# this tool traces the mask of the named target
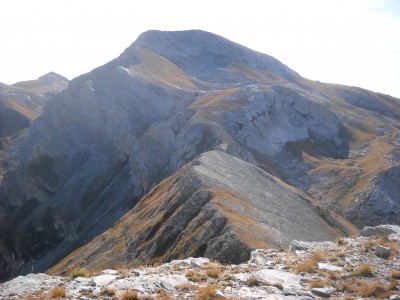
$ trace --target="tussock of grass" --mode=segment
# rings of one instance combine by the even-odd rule
[[[184,291],[195,290],[197,290],[197,286],[195,285],[190,284],[188,283],[184,283],[186,284],[182,284],[178,286],[177,285],[177,289]]]
[[[190,281],[195,282],[200,282],[204,280],[204,277],[202,273],[194,270],[189,270],[185,275]]]
[[[317,288],[321,288],[326,286],[326,282],[321,280],[316,280],[311,282],[310,282],[308,286],[308,289]]]
[[[84,269],[79,269],[75,270],[71,272],[71,276],[73,279],[79,277],[88,277],[90,276],[89,272]]]
[[[281,290],[283,290],[283,288],[284,288],[282,284],[278,283],[273,283],[266,281],[263,283],[267,286],[270,286],[275,287]]]
[[[387,287],[379,281],[365,281],[360,284],[356,291],[357,295],[361,296],[362,297],[378,297],[382,298],[387,296]]]
[[[355,281],[351,280],[352,281],[343,281],[336,284],[335,283],[335,287],[338,291],[342,292],[347,291],[345,292],[353,293],[357,288]]]
[[[249,277],[246,281],[246,284],[250,287],[264,285],[265,283],[265,282],[257,278],[253,277]]]
[[[170,300],[172,299],[170,295],[166,294],[162,295],[161,295],[156,298],[158,300]]]
[[[353,275],[355,276],[372,277],[374,276],[374,268],[369,264],[362,264],[354,270]]]
[[[65,298],[66,296],[66,292],[64,288],[60,287],[57,287],[53,288],[50,292],[50,297],[53,298]]]
[[[138,293],[133,291],[128,291],[124,292],[121,298],[123,300],[138,300],[139,298]]]
[[[100,291],[101,296],[102,295],[109,296],[114,296],[116,292],[114,289],[110,288],[106,288],[108,287],[104,288]]]
[[[394,279],[400,279],[400,270],[395,270],[391,271],[390,277]]]
[[[216,268],[210,268],[206,269],[206,275],[209,277],[215,278],[219,278],[220,274],[221,274],[221,270]]]
[[[318,268],[318,262],[319,262],[327,257],[327,253],[324,251],[319,251],[321,252],[316,252],[312,254],[310,258],[305,261],[300,263],[295,266],[295,270],[293,270],[297,273],[303,272],[310,273],[315,272]]]
[[[213,299],[217,298],[215,286],[211,285],[208,285],[198,290],[198,294],[196,298],[198,300],[204,300]]]

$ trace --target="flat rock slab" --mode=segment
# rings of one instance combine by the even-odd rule
[[[42,289],[40,288],[49,289],[63,282],[63,277],[55,276],[50,276],[46,274],[38,273],[40,274],[29,274],[26,276],[20,276],[14,279],[3,284],[1,288],[2,295],[6,295],[10,293],[19,294],[23,294],[37,291]]]
[[[300,283],[301,276],[295,274],[280,270],[272,269],[263,269],[253,273],[254,275],[255,276],[272,283],[276,283],[280,284],[285,288],[293,287],[296,288],[302,288],[301,284]]]
[[[116,280],[116,279],[120,277],[116,275],[112,275],[104,274],[105,275],[101,275],[93,277],[93,281],[99,286],[106,286],[110,284],[112,282]]]
[[[331,288],[315,288],[311,289],[311,292],[316,295],[320,297],[327,298],[331,297],[331,295],[333,291]]]
[[[344,270],[342,269],[344,268],[340,267],[327,263],[318,263],[318,268],[321,270],[336,272],[341,272]]]

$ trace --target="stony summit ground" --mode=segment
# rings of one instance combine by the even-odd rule
[[[400,226],[383,225],[376,227],[367,227],[356,238],[341,238],[333,242],[314,243],[293,241],[290,248],[281,250],[263,249],[253,251],[249,263],[237,265],[223,265],[205,258],[191,258],[176,260],[157,266],[146,266],[129,269],[105,270],[98,272],[82,269],[73,271],[69,276],[65,277],[42,274],[31,274],[19,277],[0,285],[0,298],[9,300],[20,299],[118,299],[124,300],[137,299],[288,299],[317,299],[321,298],[342,299],[400,299],[400,259],[399,255],[400,241]]]

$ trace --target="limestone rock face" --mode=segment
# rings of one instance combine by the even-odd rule
[[[305,79],[272,57],[254,51],[210,33],[199,31],[171,32],[150,31],[143,34],[116,59],[69,82],[68,88],[47,102],[41,116],[9,145],[1,158],[0,197],[0,272],[2,278],[34,269],[44,270],[106,230],[132,208],[156,185],[202,153],[212,150],[219,150],[253,164],[308,194],[330,209],[320,213],[335,226],[340,226],[328,211],[335,211],[360,226],[398,220],[396,212],[400,207],[396,172],[400,161],[400,104],[398,99],[356,88],[315,82]],[[229,242],[234,240],[230,234],[213,243],[208,249],[210,256],[223,254]],[[223,218],[208,212],[202,219],[210,228],[223,228]],[[50,82],[58,77],[53,74],[44,78]],[[22,88],[30,87],[30,82],[17,84]],[[206,201],[206,195],[199,194],[199,201]]]

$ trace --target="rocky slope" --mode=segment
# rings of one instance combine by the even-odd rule
[[[289,250],[256,250],[252,252],[250,260],[246,263],[236,265],[213,262],[206,258],[189,258],[182,260],[174,260],[166,264],[135,268],[128,268],[122,264],[117,270],[108,269],[96,272],[86,269],[75,269],[65,277],[42,274],[31,274],[19,277],[0,285],[0,297],[7,300],[26,299],[44,299],[60,297],[71,299],[129,299],[169,299],[319,299],[323,298],[340,299],[353,299],[362,297],[364,299],[400,299],[400,262],[399,258],[400,226],[382,226],[375,228],[371,227],[364,231],[356,238],[339,239],[335,242],[319,242],[307,243],[294,240]]]
[[[143,34],[115,60],[71,81],[67,89],[46,105],[42,116],[6,150],[4,162],[4,173],[0,188],[0,274],[3,279],[13,273],[30,271],[33,264],[43,269],[103,232],[135,205],[153,187],[199,155],[210,150],[220,150],[255,165],[315,198],[323,205],[346,217],[358,226],[386,223],[400,224],[400,203],[398,189],[400,136],[399,132],[400,104],[398,99],[356,88],[309,81],[270,56],[256,52],[217,36],[203,31],[167,32],[150,31]]]
[[[248,260],[252,250],[258,248],[287,248],[292,238],[310,241],[319,241],[332,240],[337,236],[356,234],[358,230],[342,218],[320,207],[315,201],[262,170],[239,159],[219,151],[205,153],[184,167],[175,175],[161,182],[130,211],[110,229],[83,247],[73,252],[53,268],[53,272],[66,273],[75,268],[82,267],[101,270],[118,265],[135,265],[153,262],[169,261],[184,256],[202,256],[225,263],[238,263]]]

